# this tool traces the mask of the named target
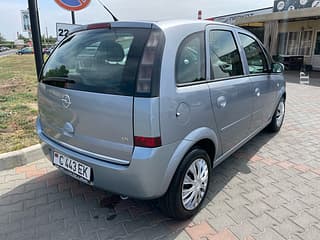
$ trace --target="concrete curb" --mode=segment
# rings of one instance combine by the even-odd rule
[[[0,171],[14,168],[20,166],[45,158],[45,155],[42,150],[41,145],[42,144],[38,144],[23,149],[11,152],[0,154]]]

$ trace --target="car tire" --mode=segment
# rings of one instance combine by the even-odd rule
[[[270,132],[277,132],[280,130],[284,120],[285,114],[285,99],[282,97],[279,102],[273,116],[271,121],[269,125],[267,126],[267,130]]]
[[[172,218],[181,220],[190,218],[198,212],[206,196],[209,186],[211,173],[210,158],[207,153],[207,152],[201,149],[195,148],[190,151],[184,158],[177,170],[165,195],[161,198],[159,200],[160,209],[168,216]],[[198,174],[199,173],[201,169],[199,176],[192,175],[195,170]],[[196,189],[193,192],[192,189]]]

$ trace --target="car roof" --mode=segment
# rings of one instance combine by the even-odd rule
[[[203,27],[205,27],[209,25],[230,26],[235,27],[235,26],[229,24],[217,22],[205,20],[190,20],[179,19],[175,20],[168,20],[164,21],[154,22],[154,24],[164,29],[168,28],[175,27],[183,25],[197,25]]]
[[[203,30],[208,26],[224,26],[230,28],[238,29],[244,31],[248,33],[248,35],[252,35],[250,32],[237,26],[219,22],[206,20],[194,20],[178,19],[173,20],[153,21],[118,21],[112,22],[96,23],[91,25],[96,25],[103,24],[101,25],[110,24],[111,28],[148,28],[161,29],[165,34],[169,32],[180,31],[186,32],[191,31],[199,31]],[[76,32],[86,30],[91,24],[87,25],[83,25],[71,32]]]
[[[190,25],[202,27],[204,28],[208,25],[217,25],[222,26],[237,27],[229,24],[212,21],[204,20],[194,20],[180,19],[176,19],[174,20],[153,21],[122,21],[112,22],[110,23],[112,27],[137,27],[146,28],[157,27],[164,30],[169,28],[173,28],[183,26]]]
[[[96,23],[92,24],[93,25],[100,24],[110,24],[112,29],[112,27],[137,28],[158,28],[164,31],[165,32],[170,29],[175,28],[182,28],[189,27],[203,29],[208,25],[225,26],[241,29],[239,27],[232,25],[229,24],[212,21],[204,20],[191,20],[181,19],[177,19],[175,20],[151,21],[121,21],[100,23]],[[73,32],[81,31],[86,29],[86,27],[92,25],[90,24],[86,25],[80,26],[72,31]]]

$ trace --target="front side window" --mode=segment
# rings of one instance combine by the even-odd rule
[[[239,52],[234,39],[232,32],[228,31],[218,30],[214,30],[210,32],[209,39],[210,62],[211,64],[211,79],[217,79],[243,75],[243,71],[242,64]]]
[[[135,86],[135,78],[141,56],[143,52],[144,46],[150,32],[148,29],[115,29],[98,29],[79,32],[72,35],[63,41],[55,50],[46,63],[40,79],[42,83],[57,87],[90,92],[120,95],[133,95]]]
[[[205,80],[205,60],[204,37],[204,32],[200,32],[191,35],[186,38],[181,44],[178,51],[176,59],[176,83],[179,84],[191,83]]]
[[[240,40],[245,52],[248,64],[250,74],[267,73],[268,73],[268,64],[266,60],[266,58],[263,52],[263,51],[256,40],[249,36],[244,34],[239,33]]]

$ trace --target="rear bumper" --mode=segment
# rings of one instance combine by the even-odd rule
[[[117,194],[126,195],[130,197],[142,199],[154,199],[163,195],[167,190],[169,181],[168,180],[168,172],[172,172],[169,168],[171,158],[179,143],[175,143],[157,148],[147,148],[135,147],[133,152],[132,159],[129,165],[119,165],[95,159],[66,148],[58,144],[47,137],[43,134],[38,120],[37,123],[37,132],[42,144],[43,151],[51,162],[52,161],[53,151],[59,152],[92,168],[93,172],[93,179],[91,183],[94,186]]]

